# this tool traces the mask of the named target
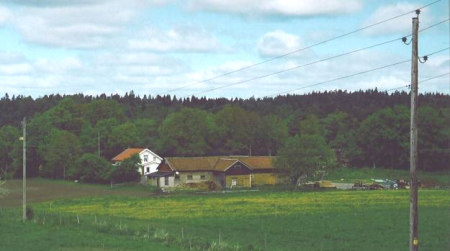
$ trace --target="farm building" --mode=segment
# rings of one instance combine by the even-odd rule
[[[273,157],[265,156],[216,156],[214,157],[169,157],[164,159],[164,162],[159,165],[158,171],[149,175],[151,184],[162,188],[173,187],[195,183],[213,183],[218,186],[223,188],[246,187],[251,187],[261,185],[273,185],[281,183],[285,180],[281,174],[277,172],[273,165]]]
[[[136,154],[138,154],[141,160],[141,164],[137,171],[143,176],[145,176],[149,174],[157,171],[157,167],[159,166],[163,159],[159,156],[153,152],[146,148],[127,148],[119,154],[113,158],[112,159],[113,165],[117,165],[124,160]]]

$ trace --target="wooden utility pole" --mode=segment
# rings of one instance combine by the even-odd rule
[[[412,18],[412,52],[411,75],[411,117],[410,140],[410,174],[411,178],[410,187],[410,251],[417,251],[419,246],[418,233],[418,197],[417,176],[416,172],[418,156],[418,139],[417,118],[418,84],[418,59],[419,61],[418,52],[418,17],[420,10],[416,10],[417,17]]]
[[[22,122],[23,130],[22,142],[23,140],[23,221],[25,222],[27,218],[26,213],[26,119],[25,116]]]
[[[100,147],[100,131],[98,131],[98,156],[101,156]]]

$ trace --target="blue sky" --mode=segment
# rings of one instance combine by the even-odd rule
[[[324,59],[399,38],[410,34],[412,13],[338,39],[261,64],[259,63],[399,15],[431,3],[420,15],[420,29],[445,21],[419,34],[419,54],[423,56],[449,47],[449,0],[434,1],[318,0],[226,0],[188,0],[184,1],[166,0],[81,0],[77,1],[63,0],[0,0],[0,89],[1,94],[41,96],[48,94],[124,94],[132,90],[139,95],[169,94],[183,97],[191,95],[213,97],[263,97],[286,93],[303,93],[341,89],[351,91],[377,88],[385,90],[408,85],[410,81],[410,62],[339,80],[332,80],[381,67],[411,58],[411,47],[398,40],[384,45],[328,60]],[[426,81],[418,87],[421,92],[438,92],[450,94],[449,78],[450,64],[449,49],[431,56],[427,62],[419,66],[419,82],[437,76],[441,77]],[[245,67],[247,69],[228,74]],[[284,73],[269,75],[280,71]]]

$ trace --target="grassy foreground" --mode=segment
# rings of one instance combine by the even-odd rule
[[[409,191],[335,191],[313,192],[256,192],[197,195],[179,195],[147,197],[107,196],[52,201],[34,205],[35,216],[33,221],[23,224],[11,219],[21,217],[17,209],[0,210],[1,237],[6,241],[6,250],[37,249],[24,246],[23,241],[33,239],[42,246],[79,250],[103,249],[166,250],[174,249],[183,250],[196,249],[207,250],[407,250],[409,234]],[[450,228],[450,190],[421,190],[419,194],[420,240],[421,250],[448,250],[450,246],[449,240]],[[15,235],[7,235],[14,228]]]

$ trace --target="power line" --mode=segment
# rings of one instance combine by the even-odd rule
[[[403,38],[411,36],[411,33],[409,35],[402,37],[390,40],[369,46],[358,49],[337,55],[330,57],[318,60],[301,65],[299,65],[286,69],[271,73],[259,76],[244,80],[216,87],[194,93],[190,95],[186,95],[185,97],[196,96],[196,95],[224,88],[241,84],[255,80],[275,75],[286,72],[315,64],[344,56],[352,54],[358,52],[376,47],[394,42],[399,40]],[[428,29],[436,26],[445,22],[449,21],[449,18],[438,23],[432,25],[421,30],[424,31]],[[426,56],[433,55],[431,54]]]
[[[430,81],[434,79],[444,77],[442,76],[450,75],[450,72],[449,72],[439,75],[424,79],[419,81],[419,84],[422,84],[424,82]],[[409,83],[408,85],[404,85],[392,88],[391,89],[381,90],[381,92],[387,92],[396,90],[406,88],[412,87],[411,86]]]
[[[426,56],[429,57],[429,56],[434,55],[443,51],[450,49],[450,47],[448,47],[443,49],[442,49],[438,51],[432,52],[434,53],[426,54],[423,58]]]
[[[422,80],[419,81],[419,84],[438,78],[448,75],[450,75],[450,72],[446,73],[435,76]],[[387,92],[391,91],[405,88],[409,88],[411,85],[409,84],[407,85],[405,85],[392,88],[384,90],[379,91],[381,92]]]
[[[429,29],[439,25],[443,23],[448,22],[450,19],[450,18],[443,20],[439,22],[429,26],[422,29],[419,29],[419,32],[422,32]]]
[[[397,41],[398,41],[398,38],[391,40],[370,46],[362,48],[352,51],[341,54],[323,59],[311,62],[301,65],[296,66],[286,69],[271,73],[255,77],[237,82],[217,87],[202,91],[188,95],[189,96],[194,96],[199,94],[216,90],[221,89],[232,86],[241,84],[255,80],[268,77],[271,76],[276,75],[293,70],[312,65],[318,63],[333,59],[351,54],[368,49]]]
[[[403,89],[404,88],[408,88],[411,86],[409,84],[407,85],[402,86],[389,89],[380,91],[381,92],[388,92],[394,90]]]
[[[450,72],[446,72],[448,73],[443,74],[428,78],[424,80],[419,81],[419,85],[420,84],[424,82],[430,81],[434,79],[442,77],[448,75],[450,75]]]
[[[344,76],[325,81],[309,85],[304,86],[297,88],[289,90],[274,94],[268,96],[276,96],[294,91],[295,91],[311,87],[340,80],[371,72],[375,71],[394,66],[402,64],[410,61],[409,59],[407,60],[405,60],[397,62],[392,64],[386,65],[368,70],[349,75]]]
[[[315,86],[340,80],[352,77],[379,70],[397,65],[405,63],[411,61],[409,60],[404,60],[392,64],[386,65],[368,70],[340,77],[329,80],[328,80],[313,84],[304,86],[297,88],[289,90],[267,96],[276,96],[294,91],[295,91]],[[447,47],[447,48],[436,51],[429,54],[426,54],[429,56],[449,49],[450,47]]]
[[[183,89],[188,86],[202,83],[206,82],[238,72],[252,68],[256,66],[270,62],[308,49],[342,38],[350,35],[373,27],[390,21],[404,16],[415,12],[416,10],[420,10],[428,7],[437,3],[442,0],[437,0],[411,11],[406,12],[402,14],[380,21],[357,29],[331,38],[296,50],[277,56],[240,68],[239,69],[223,73],[210,78],[198,81],[195,81],[179,87],[167,90],[166,93],[169,93]]]

